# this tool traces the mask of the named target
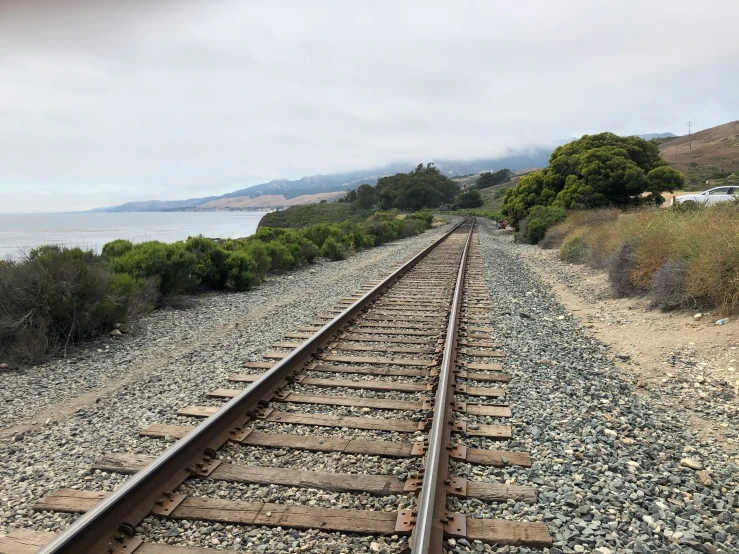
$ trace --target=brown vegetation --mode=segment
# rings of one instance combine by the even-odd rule
[[[707,207],[686,208],[680,207],[667,210],[645,209],[622,213],[617,210],[603,210],[572,213],[566,221],[550,229],[543,244],[549,248],[560,247],[560,255],[563,260],[607,269],[614,293],[618,296],[631,296],[645,293],[650,295],[654,305],[666,309],[703,305],[714,306],[727,313],[739,311],[739,203],[725,203]]]

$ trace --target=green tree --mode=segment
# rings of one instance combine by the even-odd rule
[[[358,187],[355,194],[357,206],[362,209],[370,209],[375,205],[376,201],[375,188],[368,184],[363,184]]]
[[[590,209],[609,205],[626,206],[635,198],[639,196],[646,190],[647,182],[645,172],[629,156],[626,150],[613,146],[605,146],[584,151],[572,156],[576,172],[567,176],[563,190],[558,193],[553,204],[569,209]]]
[[[515,174],[509,169],[504,169],[494,172],[485,172],[481,173],[475,183],[474,187],[477,189],[482,189],[487,188],[501,184],[511,179]]]
[[[409,173],[400,173],[393,176],[379,178],[375,190],[376,198],[382,209],[388,210],[393,208],[415,210],[426,208],[437,208],[443,204],[451,204],[459,191],[458,185],[439,171],[434,165],[430,163],[425,166],[421,163]]]
[[[650,199],[659,204],[664,202],[663,192],[672,192],[682,189],[685,183],[685,178],[682,173],[668,166],[659,166],[650,171],[647,175],[648,189],[650,193]]]
[[[480,192],[477,190],[470,190],[464,192],[460,194],[457,202],[457,207],[463,209],[476,208],[482,206],[483,202]]]
[[[586,136],[559,147],[552,153],[548,167],[523,177],[516,186],[510,189],[505,196],[502,210],[514,224],[526,217],[534,206],[557,206],[568,209],[583,209],[610,206],[622,207],[643,202],[642,193],[651,192],[650,199],[657,201],[658,193],[675,186],[680,180],[661,157],[656,143],[636,137],[622,137],[609,132]],[[651,179],[647,176],[653,171],[657,171]]]

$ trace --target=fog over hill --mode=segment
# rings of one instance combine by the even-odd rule
[[[393,162],[381,167],[354,171],[306,176],[295,180],[279,179],[239,189],[217,196],[212,195],[181,200],[149,200],[126,203],[118,206],[100,208],[94,211],[116,212],[135,211],[238,209],[261,209],[271,207],[283,207],[297,204],[316,203],[322,200],[334,201],[342,195],[334,193],[350,190],[364,183],[374,185],[380,177],[409,171],[421,162]],[[485,171],[494,171],[505,168],[518,171],[547,166],[551,152],[556,144],[549,147],[535,147],[522,152],[511,152],[502,157],[467,160],[455,160],[441,159],[432,161],[448,177],[476,174]],[[654,139],[677,138],[672,132],[639,134],[646,140]],[[561,140],[558,144],[564,144],[573,139]]]
[[[380,177],[409,171],[422,162],[398,162],[371,169],[331,174],[306,176],[296,180],[280,179],[236,190],[228,194],[181,200],[151,200],[127,203],[119,206],[101,208],[95,211],[117,212],[134,211],[187,210],[210,204],[205,209],[223,208],[267,207],[261,202],[248,202],[248,200],[263,196],[276,197],[270,207],[284,206],[293,204],[292,199],[305,196],[348,190],[365,183],[374,185]],[[472,160],[437,160],[433,162],[444,174],[451,177],[507,168],[517,170],[546,166],[553,148],[536,147],[523,152],[515,152],[503,157]],[[317,197],[314,201],[318,202],[321,198]]]

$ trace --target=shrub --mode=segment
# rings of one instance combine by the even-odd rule
[[[566,237],[568,232],[565,227],[557,225],[547,231],[543,239],[539,241],[538,246],[544,249],[550,249],[559,248]]]
[[[399,237],[404,238],[412,236],[416,236],[423,232],[426,228],[424,222],[417,220],[410,219],[406,219],[401,223],[399,231]]]
[[[641,290],[635,284],[632,278],[632,274],[636,265],[636,255],[634,251],[634,247],[630,244],[624,243],[614,255],[610,258],[608,266],[608,275],[609,281],[614,292],[617,297],[622,297],[633,296]]]
[[[122,322],[134,320],[140,316],[151,311],[157,306],[159,299],[159,278],[135,279],[129,275],[120,273],[113,273],[110,278],[111,287],[115,296],[126,302],[126,307],[127,317],[120,322]]]
[[[528,243],[528,220],[524,218],[518,222],[518,228],[514,236],[514,241],[517,243]]]
[[[297,243],[300,249],[301,259],[308,263],[312,263],[318,255],[319,249],[315,244],[304,237],[300,237]],[[372,244],[368,245],[372,247]]]
[[[156,241],[149,241],[136,245],[120,257],[114,258],[110,261],[112,270],[117,273],[125,273],[137,279],[160,278],[160,291],[162,295],[181,294],[194,291],[200,283],[201,279],[198,271],[198,258],[192,253],[187,251],[182,243],[167,244]]]
[[[270,270],[286,270],[291,269],[296,266],[298,262],[291,253],[289,248],[285,244],[275,241],[264,244],[271,261],[270,266]]]
[[[244,246],[243,251],[250,255],[256,263],[255,267],[257,276],[260,282],[269,270],[271,263],[268,251],[265,245],[257,242],[255,243],[251,243]]]
[[[431,226],[433,222],[434,217],[432,212],[428,211],[419,211],[409,215],[408,218],[413,219],[417,219],[417,220],[425,222],[427,228]]]
[[[126,323],[136,290],[132,283],[125,284],[112,278],[104,259],[91,251],[53,246],[48,246],[33,250],[21,260],[0,265],[0,356],[7,359],[25,362],[37,362],[51,354],[65,350],[80,341],[109,331],[116,323]]]
[[[695,225],[690,228],[690,236],[681,241],[681,248],[676,249],[679,256],[688,262],[687,277],[687,291],[693,297],[709,299],[723,311],[727,313],[739,310],[739,203],[724,203],[703,210]]]
[[[133,248],[133,244],[128,240],[122,239],[118,239],[104,245],[102,252],[102,256],[108,258],[115,258],[120,256],[128,252]]]
[[[335,261],[345,259],[347,256],[347,249],[343,244],[332,237],[328,237],[325,241],[321,250],[321,254],[325,257]]]
[[[587,256],[587,245],[586,236],[588,229],[585,227],[580,227],[568,235],[564,241],[560,249],[560,258],[565,261],[572,263],[584,263]]]
[[[607,267],[612,285],[618,296],[637,294],[648,290],[653,304],[666,310],[682,306],[713,305],[726,312],[739,310],[739,204],[723,203],[713,206],[696,208],[644,209],[619,214],[614,218],[608,214],[584,215],[576,212],[550,232],[566,235],[560,250],[562,259],[579,263],[585,262],[595,267]]]
[[[371,222],[367,226],[367,232],[373,237],[375,246],[377,246],[396,239],[398,235],[396,226],[394,227],[393,223],[387,221]]]
[[[229,285],[236,291],[243,291],[248,290],[257,285],[261,280],[258,269],[258,262],[249,252],[242,250],[237,250],[228,254],[226,262],[228,269]]]
[[[339,241],[346,236],[345,235],[339,226],[335,224],[319,223],[308,227],[303,230],[305,237],[312,242],[319,248],[323,247],[325,241],[330,237]]]
[[[567,213],[564,209],[553,206],[534,206],[529,212],[527,219],[527,238],[529,243],[536,244],[540,242],[544,237],[549,228],[563,221],[567,218]]]
[[[215,241],[201,236],[188,238],[184,245],[185,250],[195,256],[196,260],[195,272],[203,285],[215,290],[224,290],[228,277],[228,272],[225,261],[228,253]]]
[[[690,302],[691,298],[687,291],[687,285],[686,281],[687,271],[687,265],[685,261],[673,259],[664,264],[655,272],[650,285],[649,293],[651,307],[655,307],[667,311],[689,306],[691,304],[696,308],[698,303],[694,301]]]
[[[251,243],[260,242],[267,246],[269,255],[278,257],[278,260],[273,260],[273,269],[288,269],[303,263],[312,263],[318,254],[319,248],[305,236],[305,231],[290,229],[260,227],[256,234],[241,242]],[[310,232],[315,233],[316,229]]]

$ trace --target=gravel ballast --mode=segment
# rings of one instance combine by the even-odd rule
[[[555,541],[551,553],[595,552],[599,554],[696,552],[739,553],[739,469],[719,447],[691,432],[684,411],[652,405],[638,396],[635,380],[618,373],[608,348],[585,333],[520,259],[509,235],[482,229],[481,251],[491,295],[496,340],[505,345],[504,369],[515,377],[507,386],[507,399],[513,410],[514,439],[505,448],[530,452],[533,468],[483,468],[455,463],[455,472],[478,478],[538,487],[539,503],[530,505],[510,501],[507,505],[490,505],[468,500],[452,500],[449,506],[473,517],[495,517],[546,522]],[[530,552],[526,549],[502,548],[496,552]],[[474,440],[484,447],[494,447],[488,441]]]

